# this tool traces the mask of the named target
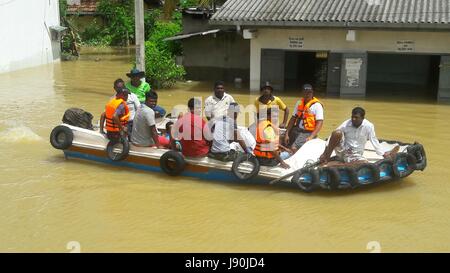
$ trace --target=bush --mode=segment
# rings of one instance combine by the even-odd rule
[[[155,42],[151,41],[147,41],[145,44],[145,61],[146,73],[148,80],[151,84],[153,86],[157,88],[166,87],[170,87],[174,85],[177,80],[181,80],[186,73],[183,67],[175,64],[174,58],[169,51],[161,50]]]
[[[104,27],[100,26],[96,21],[95,18],[93,22],[93,23],[86,27],[85,29],[80,35],[82,42],[84,45],[93,46],[107,46],[111,44],[113,39],[113,38]]]
[[[182,47],[180,41],[164,41],[164,39],[178,34],[182,31],[181,25],[173,22],[160,21],[156,22],[151,37],[150,35],[149,41],[155,43],[160,51],[166,51],[170,52],[172,56],[181,55],[182,51]]]
[[[97,6],[97,10],[102,16],[105,21],[105,26],[106,26],[104,30],[105,34],[109,35],[111,40],[110,45],[127,45],[133,42],[135,37],[134,6],[134,1],[103,0],[101,0]]]

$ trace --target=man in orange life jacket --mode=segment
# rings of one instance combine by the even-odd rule
[[[313,96],[313,87],[309,84],[304,84],[302,87],[303,95],[302,99],[298,101],[294,109],[294,114],[289,121],[285,138],[285,143],[294,153],[308,141],[316,137],[322,128],[324,116],[324,112],[322,104],[317,98]]]
[[[258,160],[261,165],[266,166],[275,166],[279,164],[283,168],[290,168],[290,166],[283,161],[280,157],[279,132],[279,128],[272,121],[272,115],[276,114],[271,112],[278,111],[278,107],[267,107],[267,116],[268,117],[264,118],[264,111],[260,111],[259,115],[259,119],[256,128],[256,146],[254,150],[254,154]],[[276,120],[275,116],[273,120]]]
[[[106,104],[105,108],[105,112],[102,113],[100,121],[100,133],[104,134],[103,128],[105,127],[107,132],[106,135],[110,140],[117,140],[126,135],[127,129],[127,124],[130,113],[126,102],[128,98],[129,91],[125,88],[117,88],[115,98],[113,98]]]

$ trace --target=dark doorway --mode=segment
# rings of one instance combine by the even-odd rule
[[[300,86],[306,83],[312,84],[316,90],[325,90],[327,79],[327,59],[325,55],[313,52],[285,51],[285,65],[284,69],[285,85],[285,90],[298,90]]]
[[[436,98],[438,89],[440,56],[436,55],[425,55],[373,53],[368,53],[368,60],[367,83],[367,89],[366,93],[368,97],[389,96],[427,98]]]

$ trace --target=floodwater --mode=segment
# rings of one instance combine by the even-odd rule
[[[186,178],[171,179],[165,175],[64,158],[62,152],[51,147],[48,140],[51,129],[60,123],[64,110],[70,107],[80,107],[94,114],[94,122],[98,120],[105,103],[112,94],[112,81],[129,71],[133,51],[97,51],[93,50],[77,61],[48,65],[0,75],[0,214],[0,251],[13,252],[67,252],[74,245],[84,252],[353,252],[369,252],[368,245],[377,244],[383,252],[450,252],[450,170],[449,166],[450,128],[448,124],[450,105],[440,105],[429,99],[412,97],[406,93],[395,97],[383,96],[359,100],[322,98],[326,111],[326,120],[320,136],[324,138],[349,115],[352,108],[358,105],[365,107],[368,119],[375,123],[378,137],[406,142],[420,141],[425,147],[428,157],[428,168],[396,183],[344,193],[303,193],[299,190],[268,186],[251,186],[230,184]],[[193,95],[207,97],[211,92],[211,84],[184,83],[173,89],[159,91],[161,106],[168,108],[176,104],[184,104]],[[256,96],[244,90],[236,90],[230,85],[227,89],[239,102],[247,105]],[[292,109],[297,98],[295,93],[279,94]]]

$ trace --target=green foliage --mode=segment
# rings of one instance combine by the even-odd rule
[[[105,27],[104,32],[101,34],[111,36],[106,40],[110,40],[110,45],[128,45],[134,41],[135,33],[134,10],[134,1],[128,0],[101,0],[97,6],[97,10],[103,18],[105,22]]]
[[[187,8],[192,7],[196,7],[198,4],[199,0],[181,0],[180,3],[180,8],[184,9]]]
[[[181,25],[173,22],[167,21],[158,21],[155,25],[151,35],[148,40],[156,45],[160,51],[168,51],[172,56],[181,55],[182,50],[181,47],[181,43],[178,41],[164,41],[163,39],[179,34],[181,31]]]
[[[113,37],[109,34],[108,29],[104,27],[102,27],[97,23],[95,19],[94,20],[89,26],[88,25],[85,29],[81,34],[81,38],[82,44],[90,46],[107,46],[112,44]]]
[[[145,40],[148,40],[152,34],[154,27],[154,26],[156,23],[161,17],[161,13],[162,13],[160,9],[152,9],[150,10],[146,10],[144,14],[144,20],[145,36]]]
[[[169,51],[161,50],[155,42],[151,41],[147,41],[145,45],[146,74],[152,86],[154,86],[157,88],[166,87],[170,87],[174,85],[177,80],[181,80],[186,73],[183,67],[175,64],[174,58]]]

